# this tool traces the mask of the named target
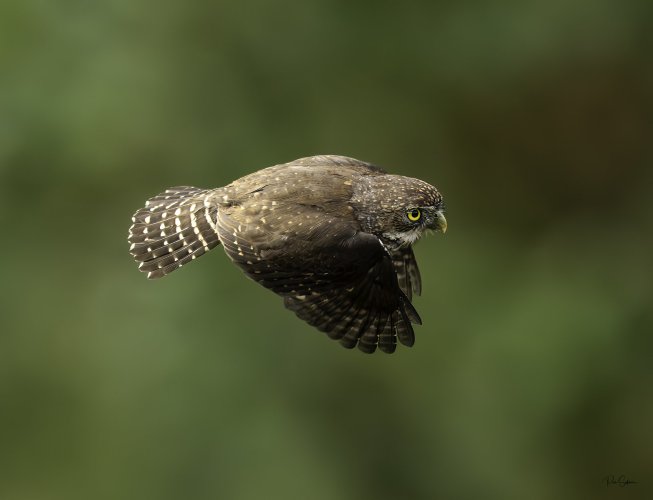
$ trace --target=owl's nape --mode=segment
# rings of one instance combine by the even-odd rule
[[[420,180],[388,174],[374,165],[343,156],[314,156],[260,170],[220,188],[204,189],[183,186],[169,189],[151,199],[135,213],[129,233],[130,253],[150,279],[165,276],[220,245],[231,260],[255,281],[282,297],[285,305],[299,317],[348,348],[358,347],[362,352],[394,352],[398,342],[411,347],[415,340],[413,325],[422,323],[411,302],[412,296],[421,294],[422,284],[412,245],[427,229],[446,230],[441,196],[434,187]]]

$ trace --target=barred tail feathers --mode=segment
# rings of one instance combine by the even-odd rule
[[[139,270],[147,273],[148,278],[159,278],[168,274],[220,244],[215,224],[217,213],[217,206],[210,201],[214,191],[185,186],[171,188],[147,201],[144,207],[138,210],[132,218],[133,223],[129,231],[130,253],[139,264]]]

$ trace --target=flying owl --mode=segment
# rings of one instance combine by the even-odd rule
[[[421,293],[421,280],[412,245],[428,230],[445,232],[447,227],[442,197],[436,188],[418,179],[389,174],[374,165],[344,156],[325,155],[303,158],[257,171],[220,188],[173,187],[150,199],[134,214],[129,232],[130,253],[149,278],[161,278],[221,244],[229,258],[252,279],[282,297],[285,305],[300,318],[348,348],[356,346],[366,354],[378,349],[387,353],[395,352],[397,340],[408,347],[414,344],[413,324],[421,324],[421,319],[411,303],[412,295]]]

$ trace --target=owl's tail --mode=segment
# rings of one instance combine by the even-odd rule
[[[139,264],[139,270],[148,273],[147,278],[158,278],[168,274],[220,244],[216,228],[217,206],[210,201],[215,191],[185,186],[171,188],[147,201],[144,207],[138,210],[132,218],[133,224],[129,230],[130,253]]]

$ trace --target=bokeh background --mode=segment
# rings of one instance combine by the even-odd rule
[[[10,500],[91,499],[435,499],[653,498],[653,64],[653,3],[644,1],[572,0],[472,2],[297,1],[187,2],[128,0],[67,1],[11,0],[0,4],[0,498]],[[438,185],[448,204],[449,233],[424,239],[417,248],[425,293],[414,301],[424,320],[413,349],[400,348],[393,356],[346,351],[284,310],[278,297],[244,278],[219,249],[163,281],[148,282],[128,255],[126,237],[131,215],[149,197],[172,185],[219,186],[258,168],[324,152],[353,156]],[[609,474],[639,482],[622,489],[605,484]]]

